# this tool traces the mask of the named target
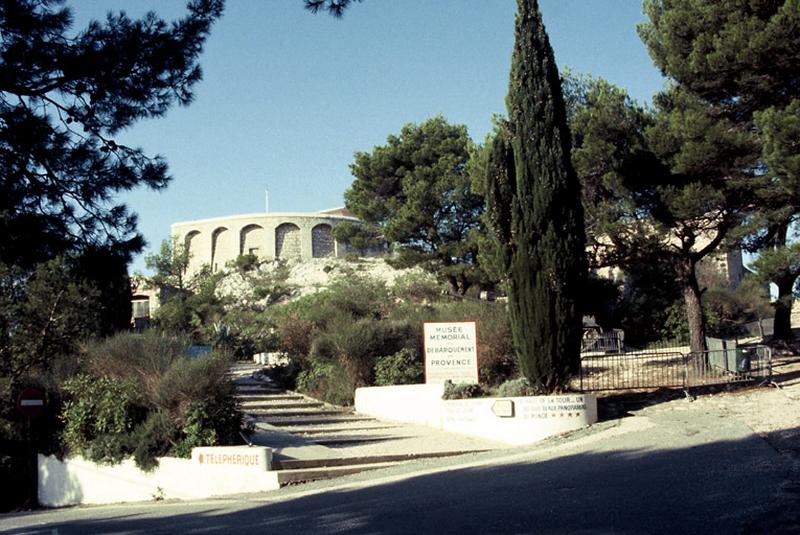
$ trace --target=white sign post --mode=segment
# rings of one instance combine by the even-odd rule
[[[442,383],[449,380],[455,383],[478,383],[477,343],[476,322],[424,322],[423,329],[425,360],[426,383]]]

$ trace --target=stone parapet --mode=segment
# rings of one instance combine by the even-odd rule
[[[205,264],[210,265],[214,271],[224,268],[225,264],[241,255],[252,254],[263,260],[286,259],[306,260],[311,258],[342,257],[346,251],[345,245],[336,241],[333,236],[333,228],[343,222],[359,222],[358,218],[338,213],[301,213],[285,212],[236,215],[232,216],[174,223],[170,233],[188,247],[191,254],[189,270],[193,274]]]

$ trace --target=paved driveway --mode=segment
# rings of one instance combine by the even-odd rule
[[[15,533],[267,533],[271,534],[364,533],[380,534],[401,533],[730,533],[757,530],[782,502],[778,492],[786,485],[792,469],[791,457],[779,452],[744,423],[713,404],[679,400],[642,410],[635,416],[601,425],[590,434],[549,442],[542,446],[505,451],[501,460],[488,454],[471,458],[474,463],[458,466],[458,460],[416,463],[355,478],[266,494],[200,502],[160,503],[48,511],[0,517],[0,531]]]

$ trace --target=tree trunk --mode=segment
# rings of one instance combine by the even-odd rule
[[[447,276],[447,280],[449,287],[449,293],[454,296],[463,297],[464,293],[467,291],[463,289],[462,284],[459,284],[459,278],[453,275]]]
[[[705,320],[701,303],[701,294],[693,263],[687,270],[685,275],[684,294],[690,338],[690,350],[693,352],[702,352],[706,350],[705,335]]]
[[[778,298],[774,304],[775,313],[773,338],[781,340],[789,340],[794,338],[791,328],[791,311],[793,296],[794,278],[790,281],[780,281],[778,284]]]

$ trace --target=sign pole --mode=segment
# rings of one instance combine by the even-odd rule
[[[24,430],[24,442],[26,447],[25,462],[27,475],[26,480],[28,484],[27,488],[26,505],[33,507],[38,506],[38,452],[35,445],[32,420],[41,416],[45,406],[45,392],[38,388],[24,388],[17,397],[17,409],[25,419]]]

